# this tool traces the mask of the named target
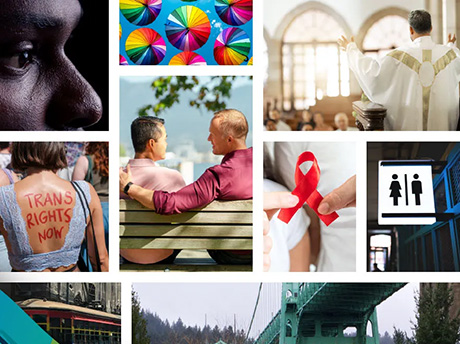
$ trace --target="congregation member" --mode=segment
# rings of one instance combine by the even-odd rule
[[[345,113],[341,112],[342,113],[337,113],[334,118],[334,122],[336,127],[337,127],[336,131],[357,131],[359,130],[355,127],[350,127],[349,125],[349,121],[348,117]]]

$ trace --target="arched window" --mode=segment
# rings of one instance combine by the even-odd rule
[[[407,18],[397,15],[386,15],[373,23],[366,32],[362,45],[364,54],[375,57],[382,57],[392,50],[400,46],[410,43],[409,30],[409,26]]]
[[[350,92],[349,71],[345,52],[340,51],[337,42],[338,37],[345,34],[344,30],[334,17],[321,10],[312,9],[304,12],[296,17],[287,28],[283,37],[282,48],[283,104],[284,110],[289,111],[293,109],[300,110],[313,105],[324,97],[349,96]]]

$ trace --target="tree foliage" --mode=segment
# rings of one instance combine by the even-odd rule
[[[152,344],[168,344],[172,343],[185,344],[213,344],[221,340],[226,343],[239,344],[248,344],[254,341],[250,337],[246,343],[246,335],[244,330],[239,330],[235,331],[232,326],[226,326],[221,329],[216,325],[213,329],[208,325],[202,328],[196,326],[186,326],[180,318],[171,324],[167,320],[163,321],[155,312],[155,314],[148,312],[144,312],[144,316],[147,321],[147,331],[150,336]]]
[[[459,331],[460,321],[459,315],[451,316],[450,311],[454,301],[452,289],[445,283],[429,284],[420,291],[418,298],[416,296],[416,323],[414,324],[415,340],[417,344],[449,344],[458,343],[460,339]]]
[[[174,104],[178,104],[182,100],[181,93],[184,91],[192,91],[196,93],[196,97],[189,101],[190,106],[201,110],[205,109],[212,112],[220,111],[226,108],[228,99],[230,99],[232,87],[235,80],[239,78],[253,78],[249,76],[214,76],[202,78],[194,76],[166,76],[156,78],[151,85],[154,95],[155,102],[147,105],[138,110],[139,116],[146,116],[151,112],[157,116],[161,115],[166,109],[171,108]]]
[[[151,340],[147,332],[147,322],[144,317],[143,312],[141,308],[139,299],[137,293],[132,289],[132,340],[133,344],[150,344]]]

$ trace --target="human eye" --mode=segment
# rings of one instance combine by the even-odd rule
[[[16,69],[22,69],[26,68],[30,65],[29,64],[33,62],[33,56],[31,51],[22,51],[11,56],[3,59],[4,64],[8,67]]]
[[[22,47],[21,46],[11,49],[7,49],[2,53],[0,53],[0,67],[4,70],[13,74],[19,74],[27,71],[31,64],[35,63],[35,53],[31,45],[27,45]]]

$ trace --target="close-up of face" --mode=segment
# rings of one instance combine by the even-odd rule
[[[167,142],[167,134],[164,126],[161,126],[160,129],[162,134],[161,135],[155,142],[154,149],[154,160],[156,161],[165,159],[166,154]]]
[[[2,116],[0,123],[0,130],[77,130],[98,122],[102,115],[102,103],[98,95],[66,55],[65,49],[68,41],[83,15],[79,0],[38,0],[30,1],[4,0],[0,9],[0,112]]]
[[[210,141],[212,146],[212,150],[213,154],[218,155],[224,155],[227,153],[228,147],[228,137],[224,137],[223,133],[221,132],[219,124],[220,124],[220,119],[213,119],[211,122],[210,126],[209,131],[208,141]]]

